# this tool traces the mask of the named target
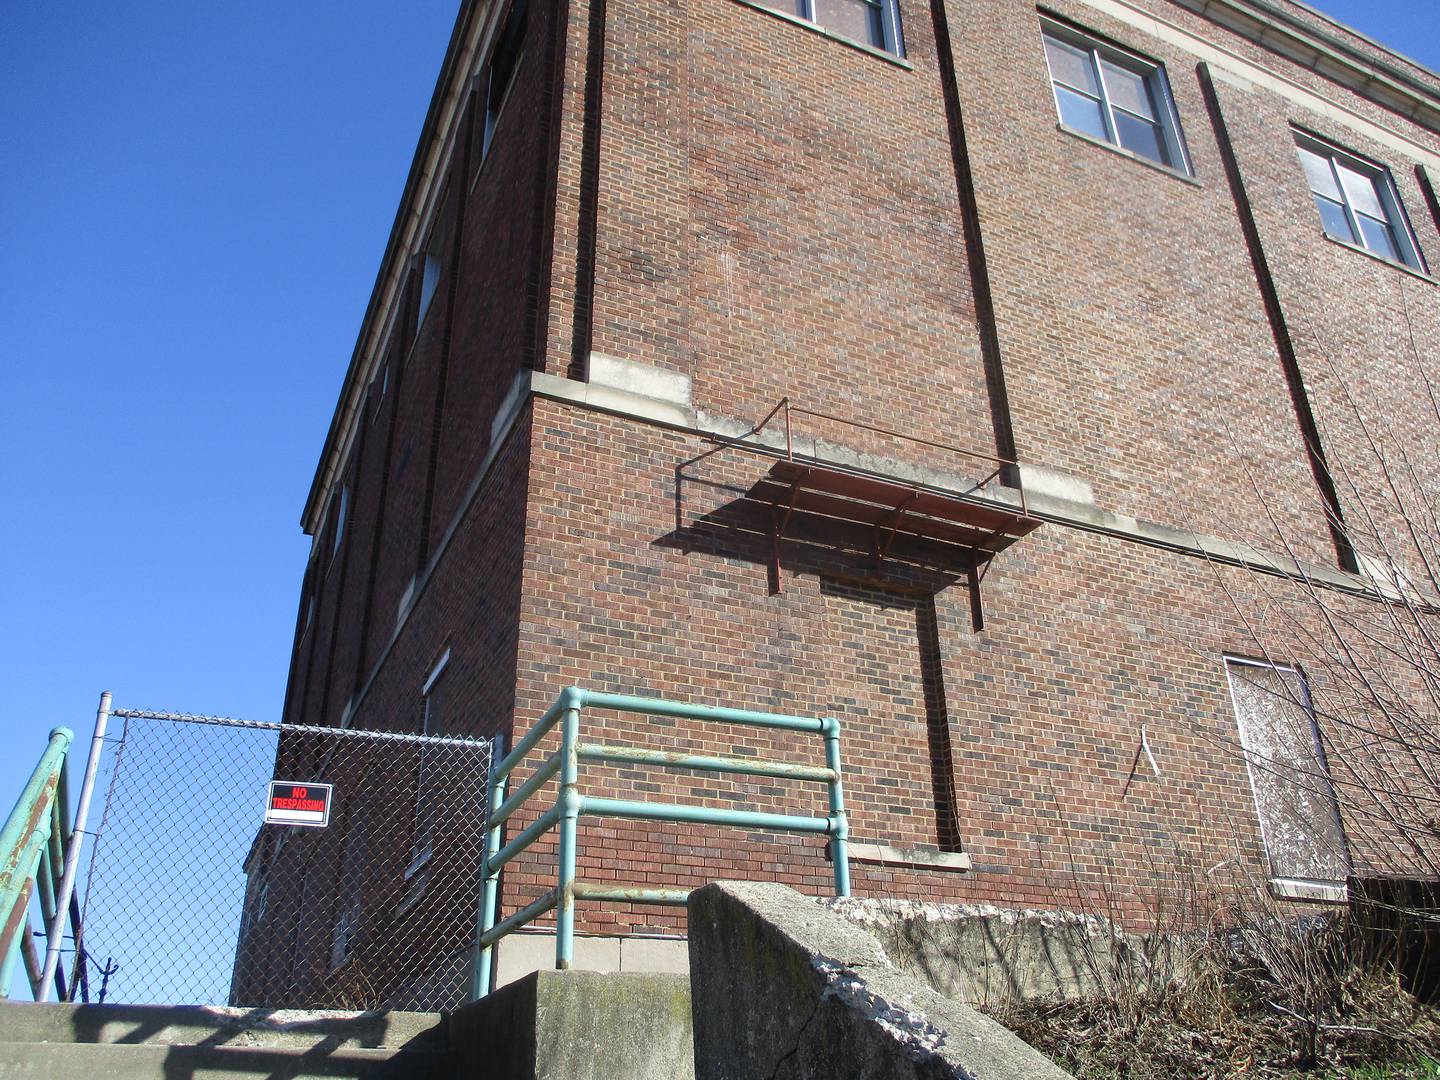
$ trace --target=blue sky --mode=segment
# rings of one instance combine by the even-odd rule
[[[0,536],[0,740],[15,751],[0,761],[0,797],[8,803],[50,726],[62,722],[88,733],[100,689],[113,688],[119,702],[275,718],[282,697],[299,580],[308,548],[298,516],[380,258],[455,14],[456,0],[93,4],[11,0],[0,5],[0,377],[5,462],[0,487],[9,525]]]
[[[308,545],[296,523],[385,242],[455,12],[456,0],[256,0],[247,4],[167,3],[77,4],[8,0],[0,5],[0,428],[4,456],[0,492],[8,523],[0,533],[0,799],[7,810],[52,725],[66,723],[87,736],[99,690],[110,687],[121,703],[276,718],[281,704],[298,587]],[[1440,66],[1432,0],[1344,0],[1324,9],[1435,68]]]

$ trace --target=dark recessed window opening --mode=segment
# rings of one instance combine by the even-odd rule
[[[488,154],[500,113],[506,100],[519,62],[528,21],[528,0],[514,0],[499,34],[484,81],[484,123],[480,156],[482,160]]]

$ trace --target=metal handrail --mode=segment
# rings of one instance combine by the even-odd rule
[[[72,730],[60,726],[51,732],[47,747],[0,834],[0,955],[0,998],[8,997],[16,958],[23,955],[33,1000],[44,1003],[55,988],[63,999],[74,1000],[77,990],[87,993],[81,910],[74,891],[88,812],[112,707],[112,695],[108,691],[101,694],[83,780],[73,818],[69,817],[68,763],[74,739]],[[38,891],[46,941],[43,964],[36,955],[29,922],[29,902]],[[60,962],[67,919],[74,944],[74,961],[67,984]]]
[[[1028,516],[1028,504],[1017,460],[988,454],[950,444],[934,441],[792,404],[786,396],[757,426],[751,434],[760,432],[780,409],[784,411],[786,455],[787,460],[795,461],[793,423],[792,416],[807,416],[962,456],[996,465],[994,469],[976,483],[975,487],[980,488],[1002,477],[1007,469],[1014,470],[1013,476],[1020,501],[1022,514]]]
[[[29,904],[37,888],[47,929],[55,919],[57,895],[62,892],[62,874],[69,837],[65,820],[68,801],[65,760],[74,737],[72,730],[59,726],[52,731],[44,751],[0,833],[0,997],[8,997],[14,965],[29,934]],[[32,990],[38,997],[39,981],[32,972]]]
[[[576,882],[577,824],[581,815],[710,824],[830,836],[837,896],[849,896],[848,827],[843,800],[838,721],[603,693],[569,686],[505,758],[492,767],[481,905],[476,930],[471,996],[477,999],[493,990],[493,949],[502,938],[552,910],[556,910],[556,968],[569,969],[573,960],[574,904],[580,899],[684,905],[689,891]],[[723,809],[696,805],[625,800],[583,795],[578,785],[581,761],[691,769],[699,771],[764,776],[826,783],[829,797],[828,816],[805,816]],[[825,766],[604,745],[580,741],[581,712],[586,706],[639,714],[702,720],[818,735],[824,739]],[[520,910],[496,922],[500,869],[558,825],[557,886]],[[500,844],[503,824],[558,772],[561,781],[554,804],[507,844]],[[558,723],[561,727],[561,745],[510,798],[505,797],[511,773]]]

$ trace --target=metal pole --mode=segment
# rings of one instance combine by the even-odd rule
[[[850,895],[850,881],[848,861],[848,821],[845,813],[841,777],[840,724],[836,718],[825,718],[823,730],[827,765],[834,772],[834,778],[829,784],[829,801],[832,823],[831,851],[837,896],[845,897]]]
[[[37,1002],[46,1002],[53,984],[59,962],[64,920],[69,912],[88,813],[112,704],[112,693],[106,690],[101,695],[89,754],[73,825],[68,840],[59,892],[55,899],[55,910],[48,932],[47,949]],[[73,923],[77,952],[81,946],[81,928],[77,920]],[[69,810],[62,807],[62,815]]]
[[[486,849],[482,870],[484,875],[481,910],[476,936],[477,944],[496,924],[499,868],[491,865],[500,848],[503,822],[493,822],[487,830]],[[493,991],[494,944],[483,944],[480,949],[472,975],[471,1000],[478,1000]],[[492,816],[504,801],[508,777],[502,777],[492,784],[490,795],[490,812]]]
[[[567,689],[562,734],[562,763],[558,799],[563,812],[559,824],[557,905],[556,910],[556,969],[565,971],[572,966],[574,923],[576,847],[577,824],[582,802],[578,789],[579,697]]]

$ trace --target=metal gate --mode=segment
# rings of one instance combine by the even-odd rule
[[[482,863],[491,743],[473,739],[271,724],[195,715],[115,709],[96,785],[80,947],[92,994],[115,1002],[225,1004],[244,1007],[447,1009],[468,1000]],[[328,819],[323,826],[265,823],[271,780],[306,787],[312,800],[329,784]]]

